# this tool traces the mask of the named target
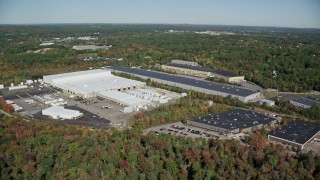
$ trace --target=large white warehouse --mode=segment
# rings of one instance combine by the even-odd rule
[[[99,69],[100,70],[92,70],[75,72],[45,76],[43,77],[43,81],[49,84],[54,87],[61,89],[64,91],[77,96],[85,98],[95,97],[99,93],[111,90],[119,91],[123,91],[137,88],[144,87],[146,83],[111,75],[111,71]]]

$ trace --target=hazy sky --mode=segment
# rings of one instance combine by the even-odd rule
[[[320,0],[0,0],[0,24],[23,24],[46,23],[176,23],[234,25],[278,26],[285,27],[303,27],[320,28]]]

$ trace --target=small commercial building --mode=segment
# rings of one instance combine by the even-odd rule
[[[203,93],[217,95],[225,97],[230,96],[234,98],[238,98],[239,100],[244,102],[248,102],[258,97],[260,97],[260,93],[256,91],[244,88],[228,85],[216,83],[184,77],[167,74],[153,71],[130,67],[118,66],[112,66],[107,68],[114,71],[128,73],[140,77],[144,79],[150,79],[157,82],[190,90],[201,92]]]
[[[23,111],[23,108],[20,106],[16,104],[11,104],[11,105],[13,108],[15,112],[19,112]]]
[[[73,46],[72,49],[77,50],[93,50],[104,49],[108,49],[112,47],[113,46],[109,46],[103,45],[104,46],[90,45],[76,45],[78,46]]]
[[[17,90],[24,89],[28,88],[27,85],[20,85],[16,86],[13,86],[9,87],[9,90]]]
[[[265,99],[263,99],[259,101],[260,105],[264,105],[264,104],[268,106],[274,106],[275,104],[275,102],[271,100]]]
[[[187,121],[187,124],[198,127],[210,130],[228,134],[234,134],[244,132],[250,132],[253,130],[261,129],[262,127],[273,126],[278,120],[272,117],[256,112],[247,110],[237,109],[215,114],[210,114]]]
[[[75,110],[65,109],[64,107],[58,106],[53,106],[46,109],[42,110],[42,115],[45,115],[50,117],[54,119],[66,119],[68,120],[77,119],[83,116],[83,115],[84,114],[79,111]]]
[[[303,108],[309,108],[315,105],[320,104],[320,102],[318,101],[307,98],[302,97],[298,97],[298,98],[291,99],[290,102],[292,104],[295,106]]]
[[[52,42],[44,42],[38,45],[43,46],[50,46],[55,44]]]
[[[215,70],[210,68],[206,68],[198,66],[194,66],[182,64],[170,63],[172,64],[162,65],[162,69],[180,74],[184,74],[189,75],[201,77],[214,77],[225,80],[227,82],[237,82],[242,81],[244,80],[244,76],[241,76],[231,72],[220,70]]]
[[[189,61],[179,60],[172,60],[171,63],[185,65],[194,66],[198,66],[200,65],[196,62]]]
[[[306,145],[310,142],[318,135],[320,135],[320,124],[299,120],[294,120],[283,126],[282,128],[270,133],[267,138],[271,141],[283,143],[283,144],[293,146],[291,147],[296,147],[299,149],[304,149]]]

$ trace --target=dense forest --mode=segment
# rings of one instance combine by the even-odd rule
[[[306,154],[289,151],[281,146],[267,143],[266,133],[255,132],[244,142],[233,140],[198,139],[186,138],[161,134],[157,136],[153,134],[142,135],[142,129],[162,124],[188,120],[198,116],[225,111],[232,108],[261,109],[288,115],[290,120],[294,117],[302,118],[312,121],[320,121],[320,106],[315,106],[309,109],[300,109],[286,102],[276,101],[277,107],[269,107],[255,103],[244,103],[236,99],[200,93],[158,83],[122,73],[116,73],[116,75],[144,81],[150,86],[161,88],[180,93],[185,92],[189,95],[170,104],[136,114],[128,121],[131,129],[122,131],[114,130],[92,130],[87,127],[45,122],[16,116],[7,116],[0,113],[0,179],[149,179],[316,179],[320,177],[320,157],[310,152]],[[196,61],[203,66],[226,70],[245,75],[247,79],[267,88],[273,88],[283,91],[301,92],[320,89],[320,31],[315,29],[270,28],[260,27],[171,25],[131,25],[99,24],[97,25],[61,25],[39,26],[0,26],[0,84],[18,83],[27,79],[34,78],[47,74],[73,71],[112,65],[142,66],[144,68],[152,68],[158,64],[168,63],[173,59]],[[80,44],[112,45],[112,49],[92,51],[75,51],[72,46]],[[124,61],[80,61],[81,56],[92,56],[124,58]],[[214,36],[194,33],[203,31],[233,32],[231,34]],[[12,112],[13,108],[0,98],[0,109]],[[75,38],[83,36],[98,36],[98,40],[83,41]],[[40,46],[39,43],[53,41],[54,45],[46,47]],[[213,106],[208,106],[208,100],[214,102]],[[275,78],[272,74],[273,70],[278,71]],[[75,37],[74,39],[63,40],[70,37]]]
[[[139,113],[134,116],[130,122],[132,127],[145,129],[145,128],[158,125],[175,122],[181,121],[185,122],[188,120],[207,114],[212,113],[216,113],[225,111],[231,109],[231,107],[227,105],[223,104],[216,104],[213,106],[209,106],[206,102],[202,100],[188,99],[180,99],[177,103],[166,106],[160,106],[160,107],[150,111],[142,113]]]
[[[144,137],[138,129],[127,130],[120,132],[113,130],[106,132],[102,130],[89,131],[86,127],[65,125],[61,123],[50,123],[35,121],[26,122],[20,118],[8,117],[0,114],[0,179],[88,179],[86,178],[103,179],[220,179],[312,179],[320,176],[320,157],[311,153],[291,155],[280,146],[267,144],[265,138],[258,133],[252,135],[247,145],[234,140],[219,141],[214,139],[206,140],[201,138],[194,140],[190,138],[186,139],[180,137],[165,135],[156,136],[151,134]]]
[[[292,91],[297,92],[315,90],[320,90],[320,31],[311,29],[298,29],[222,26],[159,25],[114,25],[110,24],[93,26],[87,25],[35,26],[0,26],[0,82],[7,84],[13,82],[18,83],[23,80],[41,75],[72,71],[107,65],[120,64],[134,66],[149,66],[166,63],[173,59],[196,61],[203,66],[218,69],[226,70],[245,75],[247,80],[253,81],[265,88],[273,88],[283,91]],[[75,40],[58,41],[46,51],[41,53],[29,53],[36,50],[43,49],[39,44],[45,41],[51,41],[55,38],[79,37],[82,36],[96,36],[98,40],[85,41]],[[85,62],[80,61],[79,57],[89,53],[102,57],[121,57],[126,59],[122,62],[114,61],[105,62],[101,61]],[[94,44],[101,45],[106,44],[114,46],[108,50],[86,51],[74,51],[71,46],[80,44]],[[231,31],[234,35],[223,35],[215,36],[195,33],[193,32],[208,31]],[[273,69],[277,72],[277,77],[272,76]],[[168,33],[172,30],[177,33]]]

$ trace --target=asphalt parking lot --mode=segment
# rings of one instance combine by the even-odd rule
[[[41,90],[27,88],[26,90],[25,88],[25,92],[12,93],[12,94],[3,95],[3,98],[6,100],[14,100],[16,99],[27,98],[31,96],[38,95],[38,96],[40,95],[53,93],[57,92],[55,90],[48,88],[44,88]]]
[[[102,128],[107,130],[111,128],[110,121],[104,118],[85,110],[75,106],[67,106],[64,108],[68,109],[77,110],[83,113],[83,117],[80,118],[75,120],[59,120],[53,119],[48,116],[42,115],[41,111],[33,115],[36,118],[42,120],[54,122],[62,122],[67,124],[84,125],[96,128]]]
[[[19,112],[21,115],[25,116],[29,116],[34,114],[50,106],[44,104],[40,102],[35,100],[34,98],[28,97],[29,98],[25,98],[12,100],[13,102],[23,108],[23,111]],[[33,99],[34,103],[28,103],[26,102]]]
[[[74,108],[79,108],[80,112],[88,114],[86,117],[87,120],[90,119],[93,123],[90,123],[86,121],[68,121],[68,123],[75,124],[79,124],[79,122],[84,125],[94,126],[93,125],[94,122],[98,124],[94,127],[101,127],[107,130],[111,126],[116,128],[120,130],[128,128],[128,120],[138,112],[127,113],[123,113],[124,106],[118,104],[110,101],[98,99],[97,97],[85,99],[86,100],[76,100],[69,98],[69,94],[63,93],[53,88],[49,87],[41,87],[41,91],[37,88],[29,88],[22,91],[16,92],[10,92],[2,97],[5,99],[13,101],[14,103],[23,108],[23,110],[19,112],[22,116],[27,116],[50,120],[48,117],[42,116],[41,111],[51,106],[46,104],[39,99],[34,96],[44,97],[44,95],[48,95],[55,99],[63,98],[67,102],[67,106]],[[180,93],[176,93],[161,89],[149,87],[146,89],[151,89],[172,98],[171,103],[172,103],[181,96]],[[148,111],[161,105],[166,105],[164,104],[158,104],[154,107],[148,107],[148,109],[141,111]],[[102,125],[100,119],[104,119],[108,121],[107,124],[103,122]],[[31,104],[30,101],[34,101]]]
[[[16,104],[23,108],[23,111],[18,112],[23,116],[30,116],[35,118],[48,120],[48,117],[42,116],[41,111],[51,106],[47,105],[40,101],[33,96],[40,96],[49,95],[55,99],[62,98],[67,101],[68,107],[74,108],[78,108],[82,113],[87,114],[86,120],[82,121],[82,119],[75,121],[63,121],[70,124],[79,124],[91,126],[95,127],[100,128],[108,129],[112,126],[121,129],[125,128],[127,125],[127,121],[132,113],[126,114],[120,111],[123,107],[111,102],[99,100],[96,98],[90,98],[84,101],[77,101],[70,99],[68,95],[57,91],[57,90],[47,87],[42,88],[42,90],[34,89],[25,89],[25,92],[18,92],[2,96],[4,99],[13,101]],[[112,107],[105,109],[101,107],[106,106]],[[108,122],[100,122],[101,118]],[[28,103],[31,99],[35,103]],[[88,122],[89,119],[92,123]],[[96,123],[95,126],[92,125]],[[112,119],[112,121],[109,120]]]
[[[6,100],[10,100],[14,102],[16,104],[23,108],[23,110],[19,112],[22,116],[31,116],[36,113],[50,106],[46,105],[42,102],[41,102],[34,97],[35,95],[40,96],[42,96],[46,94],[53,94],[57,92],[55,90],[47,88],[43,88],[42,90],[32,89],[26,89],[26,91],[24,92],[13,93],[8,95],[4,95],[3,98]],[[34,103],[28,103],[28,101],[34,100]]]
[[[80,108],[89,112],[93,114],[97,117],[101,117],[105,119],[108,119],[111,123],[110,125],[118,129],[123,129],[127,127],[127,121],[132,115],[136,113],[137,112],[129,113],[124,113],[120,111],[124,108],[124,107],[112,102],[104,100],[100,100],[97,98],[91,98],[84,100],[80,101],[76,101],[72,99],[68,98],[66,94],[60,93],[62,94],[58,94],[58,96],[68,101],[68,106],[72,106]],[[111,107],[109,108],[102,108],[104,107]]]

